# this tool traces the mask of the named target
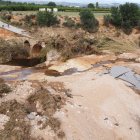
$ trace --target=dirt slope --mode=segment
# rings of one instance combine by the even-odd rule
[[[140,135],[139,133],[140,127],[139,123],[140,119],[140,110],[137,108],[140,104],[140,97],[136,94],[130,88],[126,87],[122,81],[118,81],[111,77],[110,76],[96,77],[94,72],[88,72],[87,73],[76,75],[57,78],[57,80],[62,81],[66,84],[66,86],[72,90],[72,94],[74,98],[68,102],[65,108],[67,111],[66,113],[62,112],[58,112],[56,115],[62,120],[63,128],[66,134],[66,139],[70,140],[74,139],[75,140],[79,139],[80,140],[90,140],[94,139],[99,140],[133,140],[131,139],[140,140]]]

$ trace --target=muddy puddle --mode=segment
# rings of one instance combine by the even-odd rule
[[[14,59],[11,61],[4,64],[2,65],[9,65],[9,67],[12,66],[21,66],[21,68],[19,69],[13,70],[6,72],[2,72],[0,73],[0,77],[4,79],[6,81],[11,81],[22,80],[26,80],[27,76],[28,76],[34,73],[39,72],[44,72],[44,68],[41,69],[33,67],[36,66],[38,64],[40,64],[41,60],[40,58],[20,58],[22,59],[18,58],[20,59]]]
[[[0,75],[1,79],[2,78],[6,81],[11,81],[26,80],[27,78],[27,76],[31,75],[31,74],[40,72],[44,73],[45,70],[43,69],[45,68],[41,69],[36,68],[32,67],[34,68],[22,68],[17,70],[13,70],[6,72],[1,72]]]
[[[39,72],[43,73],[48,76],[52,76],[56,77],[59,76],[63,76],[67,75],[69,76],[75,73],[80,73],[88,71],[92,69],[94,72],[94,68],[103,67],[108,64],[112,64],[115,62],[109,61],[102,61],[91,65],[91,68],[88,69],[83,71],[78,71],[78,68],[75,67],[71,68],[68,69],[63,72],[62,73],[54,70],[51,70],[47,69],[51,66],[42,68],[28,67],[24,67],[20,69],[16,70],[12,70],[7,72],[2,72],[0,73],[0,77],[7,81],[22,80],[26,80],[27,76],[31,75],[31,74]],[[115,78],[117,78],[127,82],[129,85],[130,86],[135,88],[136,89],[140,89],[140,75],[139,75],[134,72],[129,68],[124,66],[113,66],[110,68],[106,68],[106,72],[104,72],[100,75],[108,74]],[[24,66],[28,64],[34,64],[39,61],[38,60],[34,60],[30,62],[30,61],[28,62],[24,60],[22,64],[24,64]],[[16,63],[17,64],[18,64],[17,60]],[[21,59],[20,62],[21,64]]]
[[[0,73],[0,77],[4,79],[6,81],[22,80],[25,80],[27,76],[33,73],[35,71],[31,68],[24,68],[26,69],[14,70],[6,72],[4,72]]]

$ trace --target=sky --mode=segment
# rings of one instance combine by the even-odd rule
[[[85,3],[93,2],[93,3],[98,1],[100,3],[123,3],[127,2],[140,3],[140,0],[53,0],[55,1],[59,1],[57,2],[61,1],[72,2]],[[39,1],[40,0],[38,0],[38,1]]]
[[[50,1],[61,2],[69,2],[74,3],[72,2],[77,3],[91,3],[89,2],[93,3],[97,2],[105,4],[104,3],[106,4],[113,3],[121,3],[119,4],[127,2],[139,3],[140,5],[140,0],[31,0],[31,1]],[[18,1],[24,1],[22,0],[15,0]],[[30,1],[28,0],[25,1]]]

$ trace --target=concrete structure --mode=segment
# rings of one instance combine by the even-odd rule
[[[48,8],[47,9],[48,12],[52,12],[52,9]]]
[[[28,33],[24,30],[17,27],[15,27],[6,23],[5,23],[1,21],[0,22],[0,28],[2,28],[12,32],[26,37],[30,37]]]
[[[47,10],[45,9],[47,8],[39,8],[39,11],[43,11],[42,12]]]
[[[58,12],[58,8],[53,8],[53,12]]]

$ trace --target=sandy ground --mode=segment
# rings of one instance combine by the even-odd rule
[[[99,140],[133,140],[131,139],[139,140],[140,138],[139,129],[140,131],[139,120],[140,112],[138,108],[140,104],[140,97],[133,92],[130,88],[126,87],[122,81],[118,81],[113,78],[109,76],[105,76],[96,78],[95,74],[92,72],[87,72],[87,73],[76,75],[69,77],[63,77],[56,80],[63,81],[67,87],[71,89],[74,96],[74,98],[69,102],[65,108],[67,110],[67,114],[60,112],[57,115],[62,119],[63,128],[66,134],[66,139],[70,140],[74,139],[75,140],[79,139],[80,140],[86,140],[84,139],[90,140],[94,139]]]
[[[104,75],[100,76],[98,73],[104,70],[99,68],[97,69],[93,69],[83,73],[77,73],[69,76],[53,77],[46,76],[40,73],[35,75],[29,76],[29,79],[36,79],[44,80],[40,77],[44,77],[48,81],[54,82],[55,81],[64,82],[65,86],[71,90],[71,94],[73,95],[73,99],[69,99],[66,106],[61,111],[56,113],[56,116],[61,120],[62,124],[62,128],[66,135],[66,140],[94,140],[92,139],[99,140],[133,140],[131,139],[140,140],[140,111],[138,107],[140,106],[140,96],[137,94],[130,88],[127,85],[124,81],[114,79],[114,78],[108,75]],[[81,66],[84,66],[83,70],[88,69],[91,62],[94,63],[93,61],[98,62],[102,57],[100,56],[97,60],[93,59],[92,61],[88,61],[87,57],[80,59],[79,57],[77,64],[69,65],[69,60],[67,66],[66,64],[58,66],[52,68],[58,69],[62,71],[67,68],[75,66],[81,70]],[[136,63],[130,62],[125,63],[120,61],[112,65],[122,65],[130,67],[134,70],[139,70],[140,63]],[[110,60],[114,59],[114,57],[106,57],[106,60]],[[111,64],[108,65],[111,67]]]

